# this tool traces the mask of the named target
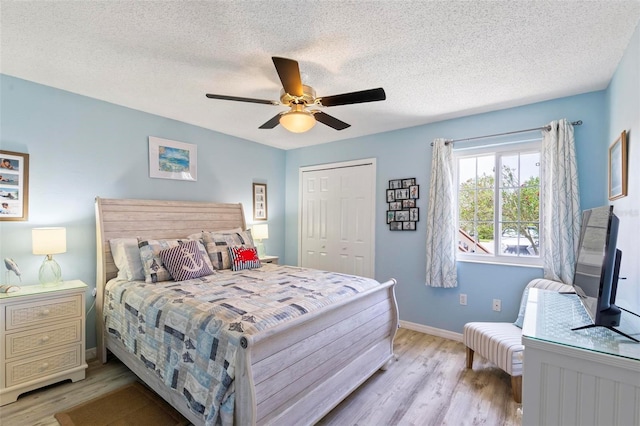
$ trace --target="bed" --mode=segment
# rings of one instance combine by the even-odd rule
[[[99,358],[106,363],[108,351],[114,354],[140,378],[195,425],[233,422],[239,425],[270,424],[314,424],[379,369],[384,369],[394,359],[393,341],[398,325],[398,314],[394,291],[395,279],[379,283],[369,279],[287,266],[265,265],[258,269],[241,272],[216,271],[214,279],[227,280],[222,284],[215,284],[227,290],[235,286],[246,292],[245,281],[268,281],[266,293],[285,282],[274,283],[271,276],[298,277],[304,284],[287,282],[286,298],[305,297],[300,303],[290,303],[288,309],[294,313],[285,315],[272,310],[270,314],[255,313],[259,326],[242,327],[233,322],[223,327],[235,331],[224,335],[227,340],[233,340],[230,372],[224,391],[224,406],[195,410],[193,399],[189,393],[167,385],[167,379],[139,353],[134,353],[136,347],[105,325],[120,321],[110,317],[113,306],[109,303],[126,293],[130,296],[134,288],[149,292],[159,292],[154,299],[165,301],[165,294],[179,292],[190,293],[195,286],[208,287],[208,277],[195,282],[185,281],[184,286],[174,283],[160,283],[156,286],[130,282],[116,284],[128,286],[128,290],[114,288],[118,271],[111,252],[110,240],[118,238],[161,239],[174,239],[208,230],[246,229],[242,204],[177,201],[97,198],[96,203],[97,277],[97,346]],[[211,296],[196,296],[190,309],[197,310],[205,303],[212,303]],[[314,296],[325,293],[331,303],[316,301]],[[299,288],[314,295],[294,295],[291,288]],[[187,345],[203,347],[203,342],[187,341]],[[260,321],[261,317],[280,320],[264,325],[271,320]],[[328,282],[335,282],[337,290],[330,290]],[[327,284],[326,291],[316,286]],[[229,285],[236,278],[241,283]],[[229,303],[222,299],[222,304],[229,308]],[[204,370],[212,370],[211,365],[205,365]]]

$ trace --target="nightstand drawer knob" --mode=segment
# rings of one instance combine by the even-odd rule
[[[41,315],[44,316],[48,316],[50,312],[50,310],[48,309],[44,309],[41,311]]]
[[[41,338],[41,342],[45,343],[49,341],[50,339],[51,338],[47,335],[46,335]]]
[[[47,362],[41,364],[41,370],[44,370],[48,369],[49,365],[49,363],[45,363]]]

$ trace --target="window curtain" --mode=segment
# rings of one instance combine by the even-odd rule
[[[444,139],[435,139],[433,143],[432,155],[431,178],[429,192],[429,202],[427,218],[426,241],[426,285],[432,287],[441,287],[450,288],[457,287],[457,274],[455,257],[456,253],[455,234],[456,236],[455,224],[453,160],[453,144],[446,144]]]
[[[573,282],[576,250],[579,240],[581,221],[581,217],[578,186],[577,166],[575,152],[574,129],[569,121],[563,119],[558,121],[552,121],[549,126],[550,130],[543,130],[541,175],[543,188],[544,252],[543,257],[545,278],[570,284]]]

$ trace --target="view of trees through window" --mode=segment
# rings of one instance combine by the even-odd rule
[[[459,251],[470,253],[509,256],[540,256],[539,236],[540,224],[540,152],[511,152],[506,154],[494,153],[458,159],[458,197]]]

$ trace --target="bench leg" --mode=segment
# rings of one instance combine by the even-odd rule
[[[467,369],[472,369],[473,359],[474,355],[474,351],[468,347],[466,349],[466,365]]]
[[[521,403],[522,401],[522,376],[511,376],[511,382],[513,397],[516,403]]]

